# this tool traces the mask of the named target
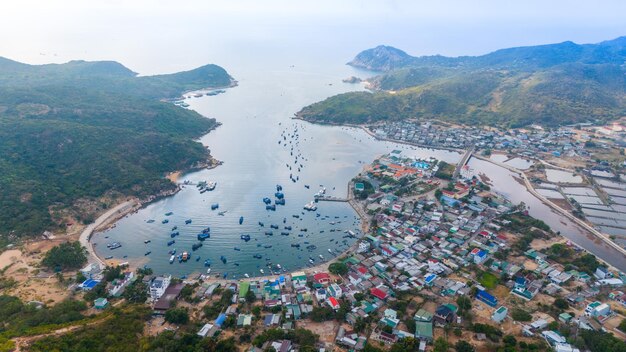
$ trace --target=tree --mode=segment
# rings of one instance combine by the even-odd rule
[[[505,345],[515,347],[517,343],[517,341],[515,337],[511,335],[506,335],[505,337],[504,335],[503,341]]]
[[[189,320],[189,316],[188,312],[186,308],[173,308],[166,311],[165,316],[165,321],[166,321],[173,324],[182,325],[186,324]]]
[[[622,331],[622,332],[626,332],[626,319],[622,319],[621,323],[618,325],[618,329]]]
[[[470,298],[464,295],[462,295],[457,298],[456,302],[461,312],[470,310],[472,306]]]
[[[46,253],[42,261],[42,264],[47,267],[58,271],[61,270],[77,269],[82,267],[87,261],[86,251],[84,247],[83,248],[77,240],[73,242],[66,242],[54,247]]]
[[[562,298],[563,297],[560,297],[556,298],[553,304],[554,304],[554,306],[562,310],[565,310],[569,308],[569,304],[566,299]]]
[[[440,337],[435,340],[434,345],[433,351],[436,352],[447,352],[449,348],[449,344],[444,338]]]
[[[398,352],[413,351],[417,351],[419,347],[420,342],[419,340],[412,337],[407,337],[401,339],[394,344],[390,350],[390,352]]]
[[[469,343],[467,341],[461,340],[455,344],[455,350],[458,352],[474,352],[475,350],[473,346]]]
[[[511,313],[511,316],[514,320],[519,321],[525,322],[533,320],[531,314],[519,308],[514,308]]]
[[[256,294],[251,290],[248,290],[248,291],[245,296],[245,298],[246,302],[251,303],[255,302],[256,298]]]
[[[144,284],[142,280],[138,279],[136,281],[126,287],[124,291],[123,296],[129,303],[145,303],[148,297],[148,289],[145,283]]]
[[[329,265],[329,271],[334,274],[337,275],[343,275],[347,274],[349,269],[346,264],[340,262],[336,262]]]

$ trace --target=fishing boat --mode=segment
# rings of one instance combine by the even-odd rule
[[[177,226],[175,226],[170,230],[173,231],[177,230]]]
[[[222,261],[225,265],[227,261],[227,258],[226,257],[222,255],[220,258],[221,262]]]
[[[284,228],[287,230],[291,231],[292,230],[292,226],[285,226]]]
[[[151,219],[147,220],[147,223],[153,223],[156,221],[154,219]]]
[[[212,269],[210,268],[208,268],[206,273],[208,274],[206,275],[210,274]]]
[[[222,212],[218,212],[219,217],[220,216],[224,216],[227,211],[220,211]]]
[[[211,205],[211,210],[215,210],[219,208],[219,204],[217,203],[215,203]]]
[[[172,232],[170,235],[171,238],[173,238],[181,234],[178,232]]]
[[[234,250],[236,251],[240,251],[242,250],[238,247],[234,247]]]
[[[270,198],[266,197],[265,198],[264,196],[263,201],[266,205],[271,203],[272,202]]]
[[[252,256],[256,259],[262,259],[262,255],[258,254],[256,254]]]
[[[241,236],[240,234],[240,238],[245,241],[247,242],[250,241],[251,238],[250,235],[246,234],[242,234]]]
[[[251,277],[248,275],[250,274],[245,273],[244,272],[244,276],[247,278]]]
[[[273,229],[277,229],[280,227],[278,225],[274,224],[273,224],[269,226]]]
[[[267,249],[272,248],[272,245],[264,245],[263,247]]]
[[[163,221],[162,219],[162,224],[166,224],[170,222],[169,221],[168,219],[164,219]]]
[[[175,248],[171,250],[167,253],[174,255],[176,253],[176,249]]]
[[[312,264],[314,264],[314,260],[313,259],[309,259],[309,262]]]
[[[151,251],[147,251],[144,255],[147,256],[151,254]]]
[[[168,212],[164,214],[166,215],[164,216],[169,216],[173,215],[173,212]]]
[[[147,244],[151,242],[151,240],[144,240],[144,243]]]
[[[228,275],[228,272],[226,272],[223,274],[223,278],[226,279]]]
[[[273,236],[273,232],[271,231],[266,231],[265,234],[267,236]]]
[[[285,199],[283,198],[279,199],[276,199],[275,201],[275,205],[285,205],[286,203]]]
[[[182,253],[182,259],[183,261],[187,261],[189,258],[189,253],[185,251],[185,252]]]
[[[289,236],[289,232],[281,232],[281,235],[284,236]]]
[[[258,221],[259,226],[264,227],[264,223],[259,221],[259,223]]]
[[[167,242],[167,246],[170,246],[174,244],[175,242],[175,240],[171,240]]]
[[[244,218],[242,215],[239,219],[239,223],[241,226],[242,222],[243,224]]]
[[[276,191],[275,196],[278,199],[282,199],[284,198],[284,194],[281,192],[277,192]]]
[[[300,246],[300,244],[298,243],[294,243],[296,244],[291,244],[291,247],[299,248]]]
[[[321,254],[319,255],[320,259],[324,260],[323,254],[322,256]]]
[[[187,219],[186,221],[185,219],[185,224],[191,224],[192,223],[192,219]]]
[[[112,250],[122,247],[121,243],[117,242],[114,242],[110,244],[107,244],[107,247],[111,250]]]
[[[114,257],[110,255],[110,256],[105,257],[105,260],[108,260],[113,258]]]
[[[266,210],[276,211],[276,205],[266,205]]]
[[[170,260],[169,258],[169,263],[171,264],[173,263],[175,259],[175,255],[171,255]]]
[[[305,210],[310,211],[315,211],[317,210],[317,206],[316,206],[314,201],[310,201],[312,202],[307,203],[304,207]]]
[[[259,270],[261,274],[264,274],[264,270],[262,269]]]
[[[333,250],[329,248],[328,251],[328,252],[332,254],[333,252]]]
[[[207,258],[204,262],[204,266],[207,267],[209,267],[211,265],[211,261],[208,259]]]
[[[213,181],[209,181],[211,182],[208,182],[206,187],[205,189],[209,190],[207,191],[212,191],[216,188],[217,182]]]
[[[210,238],[210,234],[208,233],[201,233],[197,235],[197,239],[201,241],[206,240],[204,239]]]
[[[198,243],[196,243],[192,245],[192,250],[195,251],[201,247],[202,247],[203,244],[200,242]]]
[[[283,191],[282,190],[282,186],[280,185],[276,185],[276,188],[277,192]]]
[[[196,262],[200,261],[201,257],[199,256],[196,257]]]

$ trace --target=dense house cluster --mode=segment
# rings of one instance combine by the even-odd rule
[[[370,127],[378,138],[395,140],[432,147],[445,148],[467,149],[473,145],[481,149],[498,150],[512,152],[522,156],[535,157],[543,152],[555,156],[567,156],[572,157],[589,155],[585,148],[585,142],[591,137],[587,134],[578,135],[573,127],[562,127],[551,130],[545,130],[539,126],[532,126],[522,129],[498,130],[467,126],[452,127],[439,125],[429,121],[425,122],[406,120]],[[614,129],[605,128],[601,131],[609,131],[614,134]]]

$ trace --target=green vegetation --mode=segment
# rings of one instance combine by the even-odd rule
[[[335,262],[335,263],[330,264],[328,268],[329,272],[330,272],[336,275],[343,275],[347,274],[349,270],[348,266],[344,263],[339,262]]]
[[[86,326],[69,334],[46,337],[34,342],[30,350],[35,352],[62,351],[72,352],[85,351],[95,352],[106,351],[134,352],[140,350],[140,340],[138,337],[143,331],[144,323],[150,315],[149,308],[142,306],[132,306],[121,309],[114,309],[112,317],[107,319],[103,322],[94,326]]]
[[[366,199],[371,195],[375,193],[375,190],[373,186],[370,182],[365,179],[359,178],[355,178],[354,180],[353,178],[353,183],[361,183],[365,186],[363,190],[354,190],[354,194],[357,199],[361,199],[362,200]]]
[[[452,180],[452,177],[454,173],[456,167],[454,164],[450,164],[443,161],[440,161],[438,165],[440,167],[439,168],[435,174],[435,177],[447,180]]]
[[[513,308],[511,312],[511,316],[514,320],[523,322],[527,322],[532,320],[532,318],[531,314],[524,310],[519,308]]]
[[[457,123],[519,127],[534,123],[552,126],[593,120],[606,121],[624,116],[626,104],[622,98],[626,91],[625,68],[621,66],[625,58],[626,36],[597,44],[578,45],[570,42],[548,45],[505,49],[481,56],[449,58],[440,56],[412,57],[395,48],[381,47],[361,52],[351,65],[387,72],[370,80],[371,85],[380,90],[374,93],[354,92],[337,95],[304,108],[298,115],[312,122],[362,124],[380,121],[390,121],[411,118],[438,119]]]
[[[215,339],[204,339],[194,333],[182,332],[164,331],[156,336],[144,339],[140,351],[194,351],[217,352],[238,352],[237,343],[233,337],[218,341]]]
[[[617,338],[610,333],[600,332],[585,330],[581,330],[579,333],[586,347],[592,352],[626,352],[626,344],[621,340]]]
[[[474,352],[475,350],[473,346],[469,343],[467,341],[461,340],[455,344],[455,350],[458,352]]]
[[[499,281],[498,277],[493,274],[489,272],[483,272],[479,275],[478,280],[480,284],[488,289],[492,289],[496,287],[498,285]]]
[[[476,323],[472,325],[472,331],[476,333],[484,333],[491,341],[498,342],[503,335],[502,331],[495,327],[487,324]]]
[[[84,247],[83,248],[77,240],[73,242],[66,242],[54,247],[46,253],[42,260],[42,264],[47,267],[58,271],[62,270],[75,269],[81,268],[87,261],[86,251]]]
[[[70,209],[75,217],[84,222],[93,221],[93,215],[102,208],[96,200],[104,195],[115,197],[123,195],[143,197],[174,189],[174,185],[163,177],[165,173],[186,168],[207,160],[208,152],[202,145],[193,140],[216,126],[215,120],[206,118],[194,112],[157,100],[161,98],[174,98],[183,91],[211,86],[229,85],[232,79],[222,68],[212,65],[176,74],[136,78],[136,74],[116,62],[93,62],[75,61],[60,65],[28,65],[0,58],[0,176],[0,224],[0,237],[40,234],[43,230],[63,227],[65,222],[61,217],[61,210]],[[99,205],[86,206],[86,202]]]
[[[174,308],[167,310],[165,316],[165,321],[166,321],[173,324],[182,325],[186,324],[189,320],[189,314],[187,309],[185,308]]]
[[[566,269],[569,270],[574,267],[581,271],[585,272],[592,275],[600,264],[600,263],[594,255],[588,253],[582,254],[577,253],[571,248],[564,244],[558,243],[553,245],[545,251],[548,254],[548,258],[566,266]]]

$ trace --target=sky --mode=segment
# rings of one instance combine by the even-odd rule
[[[451,1],[418,1],[322,0],[308,1],[266,0],[196,1],[128,0],[90,1],[81,0],[63,1],[21,0],[0,2],[0,56],[28,63],[63,62],[74,59],[100,60],[105,59],[121,61],[140,73],[167,72],[212,61],[218,63],[225,61],[240,63],[253,59],[267,59],[278,52],[293,61],[303,56],[347,61],[361,50],[381,44],[396,46],[413,55],[477,55],[507,47],[551,43],[569,40],[579,43],[597,42],[626,35],[626,1],[534,1]]]

